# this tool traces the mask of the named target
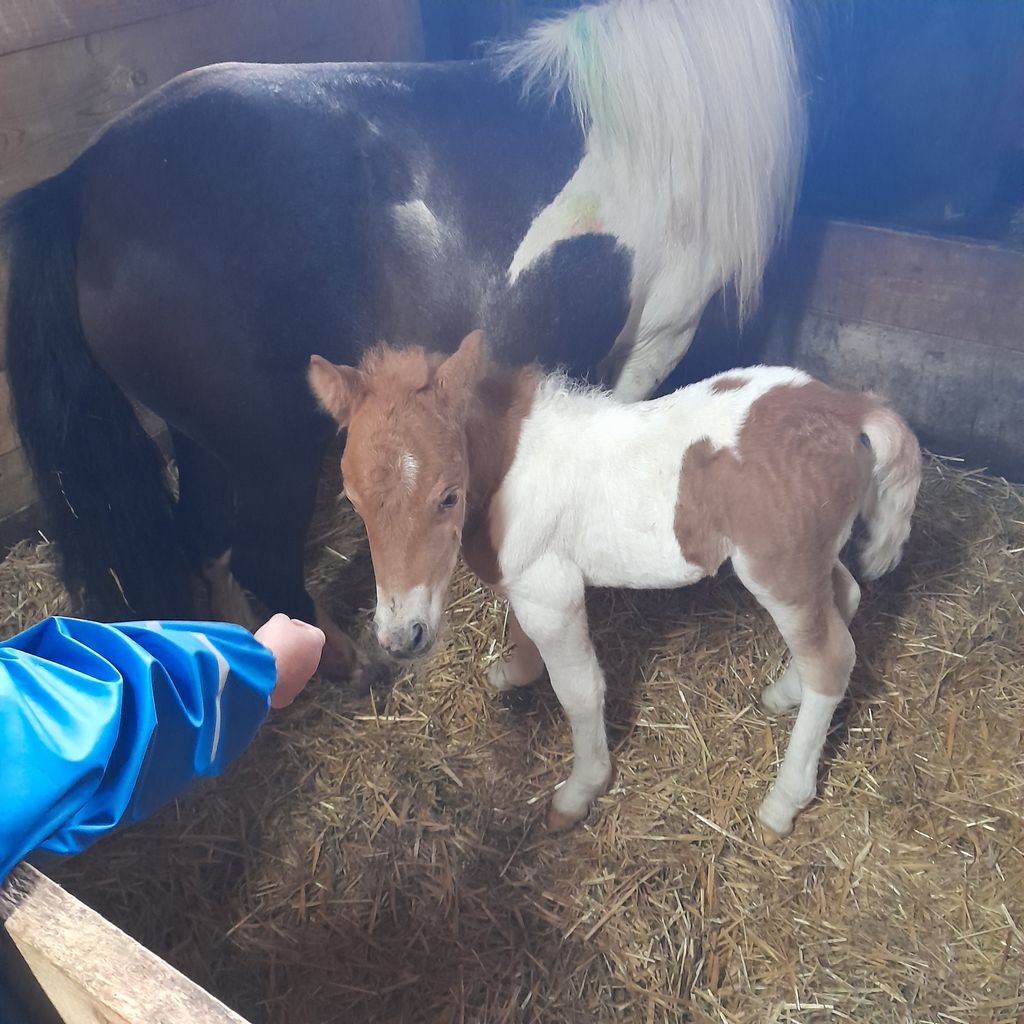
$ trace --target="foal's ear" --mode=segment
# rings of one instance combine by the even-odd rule
[[[308,381],[312,391],[321,405],[336,421],[341,428],[347,426],[356,406],[362,398],[366,390],[364,374],[356,368],[333,364],[315,353],[310,358]]]
[[[448,399],[460,409],[464,409],[468,403],[473,391],[483,372],[485,360],[483,331],[478,329],[465,336],[455,353],[442,363],[436,372],[435,385],[440,392],[447,393]]]

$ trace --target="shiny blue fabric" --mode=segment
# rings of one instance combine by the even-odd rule
[[[0,645],[0,880],[28,852],[39,849],[58,854],[76,854],[112,828],[139,820],[188,788],[196,777],[218,774],[247,746],[266,715],[277,674],[273,656],[242,627],[211,623],[154,622],[111,625],[66,618],[50,618]]]

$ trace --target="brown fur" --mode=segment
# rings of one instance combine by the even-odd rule
[[[491,503],[513,461],[518,444],[521,424],[531,409],[539,374],[526,372],[494,369],[482,380],[478,388],[476,404],[470,414],[467,432],[469,449],[470,481],[469,500],[463,536],[463,556],[467,564],[484,582],[493,585],[500,583],[501,575],[497,552],[504,529],[499,510]]]
[[[399,349],[377,348],[366,355],[358,368],[336,367],[314,356],[309,379],[322,404],[349,433],[341,465],[345,492],[366,522],[378,587],[398,593],[417,583],[439,583],[450,570],[452,553],[461,541],[466,561],[486,583],[500,582],[496,550],[502,527],[490,505],[515,455],[521,422],[530,410],[537,377],[530,372],[485,367],[481,332],[473,332],[449,358],[416,348]],[[412,453],[416,462],[415,482],[409,490],[402,477],[402,453]],[[459,504],[446,515],[437,507],[446,492],[459,491]]]
[[[713,382],[710,389],[713,394],[718,394],[742,388],[748,382],[743,378],[730,375],[719,377]]]
[[[676,534],[684,557],[712,575],[734,547],[743,552],[755,581],[768,590],[775,600],[807,610],[805,627],[808,642],[821,641],[829,627],[825,611],[833,607],[832,567],[845,529],[862,507],[870,485],[873,459],[861,440],[864,420],[880,403],[870,396],[834,390],[816,380],[803,386],[777,386],[753,403],[735,449],[714,450],[706,440],[692,445],[684,455],[676,517]]]

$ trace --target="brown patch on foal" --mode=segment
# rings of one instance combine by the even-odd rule
[[[746,385],[747,380],[738,376],[728,375],[717,378],[712,384],[710,389],[713,394],[717,394],[740,389]]]
[[[477,400],[471,408],[467,426],[470,472],[470,485],[466,520],[463,533],[463,556],[467,564],[482,581],[491,585],[500,584],[501,574],[497,554],[504,531],[500,510],[493,501],[515,457],[522,422],[530,412],[540,375],[539,371],[495,368],[483,378],[477,391]]]
[[[714,449],[706,439],[691,445],[684,455],[675,523],[676,533],[684,558],[713,575],[733,548],[740,549],[755,580],[786,605],[830,608],[832,603],[832,570],[837,542],[854,515],[860,510],[871,479],[872,456],[861,440],[864,419],[881,404],[871,396],[835,390],[816,380],[803,385],[782,385],[769,391],[752,403],[735,448]],[[808,621],[808,629],[813,632],[819,624]]]

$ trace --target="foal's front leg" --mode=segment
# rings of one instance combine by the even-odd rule
[[[604,702],[605,682],[589,635],[584,596],[584,583],[577,566],[548,555],[538,561],[508,589],[513,611],[524,631],[534,642],[547,669],[553,689],[565,712],[572,730],[574,761],[569,779],[556,791],[548,817],[548,827],[553,830],[565,830],[586,816],[594,800],[606,790],[611,778],[611,767],[604,722]]]

